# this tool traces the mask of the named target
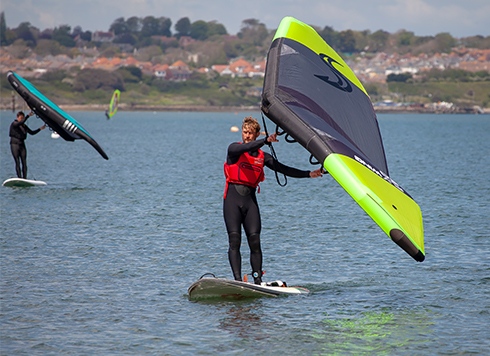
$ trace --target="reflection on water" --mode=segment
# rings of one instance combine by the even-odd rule
[[[324,344],[323,349],[328,355],[343,354],[352,352],[366,354],[372,353],[381,354],[391,354],[417,348],[433,339],[433,330],[431,326],[435,323],[430,320],[430,312],[425,313],[404,311],[395,313],[388,310],[380,310],[357,314],[353,312],[340,311],[334,316],[329,316],[323,321],[324,327],[313,335],[317,339],[323,340]]]
[[[272,323],[267,321],[263,314],[263,307],[260,301],[254,301],[254,302],[238,305],[229,306],[220,321],[219,328],[231,333],[240,338],[253,340],[257,341],[267,339],[267,333],[264,331],[271,327]]]

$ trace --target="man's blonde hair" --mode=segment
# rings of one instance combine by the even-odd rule
[[[250,129],[256,132],[260,132],[261,127],[257,120],[251,116],[244,118],[242,125],[242,130],[245,128]]]

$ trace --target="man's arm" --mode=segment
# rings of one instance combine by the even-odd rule
[[[257,140],[251,142],[242,144],[238,142],[230,144],[228,148],[228,154],[227,163],[232,164],[236,163],[241,155],[247,152],[254,151],[258,150],[264,145],[267,138],[263,139]]]
[[[301,170],[291,167],[285,165],[276,160],[268,153],[264,153],[264,165],[273,170],[286,175],[287,176],[295,178],[305,178],[310,177],[310,171]]]
[[[27,132],[31,135],[34,135],[40,132],[41,130],[41,128],[35,129],[37,130],[32,130],[26,125],[23,126],[25,127]]]

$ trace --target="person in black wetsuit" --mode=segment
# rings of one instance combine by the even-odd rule
[[[28,118],[33,115],[33,112],[26,116],[20,110],[17,114],[17,119],[13,121],[10,127],[9,133],[11,150],[13,157],[15,161],[15,166],[17,177],[27,179],[27,168],[26,159],[27,153],[25,143],[27,137],[27,133],[34,135],[41,131],[41,130],[45,129],[46,125],[44,125],[36,130],[31,130],[25,123]],[[22,177],[21,172],[20,161],[22,164]]]
[[[242,131],[242,142],[231,143],[228,148],[227,159],[224,166],[226,181],[223,208],[223,213],[229,240],[228,257],[235,280],[241,281],[241,256],[240,252],[241,238],[241,225],[244,228],[250,250],[250,261],[255,284],[261,284],[262,270],[262,253],[260,244],[261,222],[260,214],[256,196],[256,190],[260,182],[264,180],[264,165],[273,170],[295,178],[322,177],[322,169],[311,171],[300,170],[282,164],[273,158],[269,153],[263,152],[260,148],[265,144],[278,141],[275,133],[263,139],[256,140],[260,134],[260,126],[256,119],[248,117],[243,120]]]

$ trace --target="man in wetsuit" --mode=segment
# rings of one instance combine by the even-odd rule
[[[10,127],[9,134],[11,138],[10,142],[11,150],[15,163],[16,173],[18,178],[27,178],[26,151],[25,140],[27,137],[27,133],[34,135],[44,129],[47,125],[44,125],[36,130],[31,130],[25,123],[28,118],[33,115],[33,112],[26,116],[20,110],[17,114],[17,119],[13,121]],[[21,169],[19,159],[22,164],[22,177],[21,174]]]
[[[223,208],[223,213],[229,240],[228,257],[235,280],[241,281],[241,257],[240,253],[241,237],[241,225],[244,228],[250,250],[250,261],[255,284],[261,284],[262,270],[262,253],[260,243],[261,222],[259,209],[256,197],[256,189],[259,183],[264,180],[264,165],[273,170],[295,178],[322,177],[322,170],[308,171],[299,170],[282,164],[276,160],[268,153],[263,152],[260,148],[265,144],[278,141],[275,133],[263,139],[256,140],[260,133],[260,126],[256,119],[248,117],[243,120],[242,131],[242,143],[238,142],[230,144],[228,148],[227,160],[224,166],[226,181]]]

